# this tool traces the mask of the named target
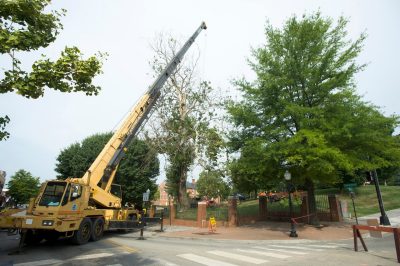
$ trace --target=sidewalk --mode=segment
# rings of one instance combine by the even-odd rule
[[[244,240],[333,240],[352,239],[353,237],[352,225],[355,224],[355,219],[341,223],[320,222],[323,226],[319,228],[309,225],[303,224],[299,224],[296,226],[297,238],[293,238],[289,237],[290,226],[290,222],[257,222],[253,224],[237,227],[218,227],[214,233],[209,232],[207,228],[188,227],[168,226],[164,226],[165,232],[161,234],[164,237],[169,237],[195,239]],[[386,211],[392,226],[398,226],[400,223],[400,209],[390,211]],[[379,222],[380,213],[358,218],[360,223],[366,224],[366,219],[377,218]]]
[[[215,232],[209,232],[208,228],[186,227],[165,226],[165,232],[161,235],[164,237],[170,237],[196,239],[245,240],[293,240],[297,239],[308,240],[331,240],[348,239],[352,238],[352,229],[350,224],[332,223],[327,223],[320,228],[308,225],[297,225],[296,229],[298,236],[297,238],[289,238],[290,223],[278,222],[257,222],[253,224],[237,227],[218,227]]]
[[[395,210],[386,211],[386,213],[388,217],[392,227],[398,227],[400,224],[400,209],[393,209]],[[367,224],[366,220],[369,219],[377,219],[379,223],[379,219],[381,215],[381,213],[377,213],[375,214],[374,214],[358,218],[360,224]],[[355,223],[355,219],[353,219],[354,221]]]

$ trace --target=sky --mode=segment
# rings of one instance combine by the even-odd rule
[[[66,8],[67,14],[62,19],[63,29],[55,42],[48,47],[31,53],[20,53],[19,58],[27,68],[43,53],[55,60],[66,46],[77,46],[86,57],[98,52],[105,52],[109,54],[103,66],[103,73],[93,82],[103,88],[98,96],[86,96],[82,93],[65,94],[46,90],[44,97],[35,100],[27,99],[13,93],[0,94],[0,116],[8,115],[11,119],[6,129],[11,135],[8,141],[0,141],[0,170],[6,171],[8,180],[19,169],[27,170],[43,181],[55,178],[56,159],[62,149],[93,134],[113,130],[151,84],[153,80],[149,63],[153,56],[150,45],[158,33],[168,33],[185,42],[204,20],[209,28],[200,34],[192,48],[200,52],[199,72],[203,80],[209,80],[213,87],[223,90],[234,91],[231,80],[242,76],[250,80],[255,77],[246,61],[251,55],[251,47],[259,47],[265,43],[264,29],[267,20],[275,27],[281,27],[290,16],[320,11],[323,16],[335,19],[342,15],[350,19],[347,29],[350,37],[353,41],[364,31],[368,35],[362,52],[358,58],[359,63],[368,63],[367,69],[356,75],[357,91],[366,100],[380,107],[386,115],[400,114],[399,95],[400,74],[398,65],[400,61],[400,1],[351,1],[345,0],[327,1],[299,0],[287,1],[253,0],[204,0],[200,1],[170,0],[125,0],[93,0],[79,1],[61,0],[52,2],[51,9]],[[2,55],[0,59],[0,77],[10,64],[9,57]],[[158,181],[163,179],[162,173]]]

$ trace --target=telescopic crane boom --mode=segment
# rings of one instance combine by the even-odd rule
[[[147,92],[143,95],[136,106],[132,110],[122,125],[114,134],[89,169],[84,175],[82,181],[88,184],[92,187],[92,198],[97,204],[107,208],[118,208],[122,205],[120,199],[110,194],[111,185],[114,179],[118,165],[124,156],[126,148],[132,140],[137,134],[140,127],[147,119],[149,114],[160,95],[161,88],[173,73],[185,54],[202,30],[207,28],[204,21],[198,28],[169,63],[150,87]]]

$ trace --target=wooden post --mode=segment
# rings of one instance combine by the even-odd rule
[[[400,237],[399,232],[400,234],[399,228],[393,228],[394,237],[396,252],[398,262],[400,263]]]

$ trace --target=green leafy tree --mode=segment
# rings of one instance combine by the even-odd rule
[[[145,142],[135,138],[129,145],[126,153],[118,168],[114,183],[122,185],[123,195],[123,203],[128,202],[138,204],[142,204],[142,194],[149,188],[152,196],[156,192],[157,186],[154,181],[159,172],[159,163],[156,152]],[[69,177],[82,177],[87,170],[94,161],[112,135],[112,133],[106,133],[104,134],[96,134],[85,139],[80,143],[75,143],[61,151],[57,158],[57,162],[55,170],[58,174],[57,179],[65,179]]]
[[[223,199],[227,197],[228,195],[230,190],[228,185],[223,179],[223,174],[219,171],[208,170],[201,172],[201,173],[198,180],[196,184],[196,188],[200,196],[205,196],[209,198],[216,198],[220,196]]]
[[[246,164],[246,169],[253,169],[253,181],[264,179],[282,180],[284,171],[290,167],[294,183],[305,185],[309,194],[310,213],[316,213],[314,189],[316,183],[338,183],[345,173],[352,176],[358,171],[392,166],[398,164],[400,156],[400,149],[392,134],[399,121],[397,116],[386,117],[374,106],[363,101],[355,92],[354,75],[363,69],[364,65],[357,64],[356,58],[361,51],[365,35],[363,34],[355,41],[348,40],[346,30],[347,20],[342,17],[338,19],[336,25],[330,18],[323,18],[319,12],[300,19],[293,15],[285,24],[282,29],[273,28],[269,23],[266,27],[266,45],[253,50],[253,60],[250,64],[257,77],[253,83],[243,79],[237,80],[235,84],[243,94],[243,101],[235,103],[231,101],[227,107],[236,129],[231,135],[231,146],[233,150],[242,152],[240,157],[232,163],[232,167],[237,169]],[[260,158],[255,162],[251,160],[251,150]],[[319,223],[314,216],[311,223]]]
[[[7,124],[10,120],[8,116],[4,116],[6,117],[0,117],[0,141],[4,139],[7,139],[9,136],[9,134],[6,130],[5,132],[5,128]]]
[[[102,57],[105,55],[100,53],[85,60],[82,58],[82,54],[77,47],[66,47],[57,60],[53,61],[43,55],[40,59],[34,62],[30,71],[24,70],[21,66],[21,62],[17,57],[25,52],[34,51],[48,46],[55,41],[57,36],[62,29],[62,25],[60,21],[61,17],[65,15],[66,10],[46,12],[45,10],[49,4],[51,0],[20,0],[12,1],[6,0],[0,2],[0,52],[2,55],[9,56],[11,63],[11,69],[4,71],[1,76],[4,77],[0,81],[0,93],[14,92],[22,96],[35,99],[43,96],[45,88],[49,88],[63,92],[83,92],[87,95],[96,95],[101,88],[92,84],[92,80],[97,74],[101,73]],[[8,134],[4,129],[5,124],[9,122],[8,116],[0,118],[0,140],[5,138]]]
[[[9,189],[8,193],[11,197],[15,204],[24,204],[29,203],[29,199],[36,196],[38,194],[40,186],[40,182],[38,177],[33,177],[31,173],[21,169],[16,172],[10,179],[8,183],[8,189]]]

